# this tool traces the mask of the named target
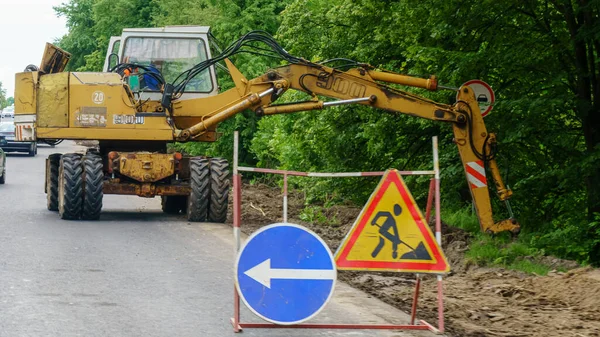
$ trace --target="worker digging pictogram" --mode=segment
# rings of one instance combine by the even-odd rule
[[[395,204],[393,208],[393,214],[389,212],[385,211],[378,212],[371,221],[371,225],[379,227],[379,242],[371,254],[373,258],[377,257],[385,245],[387,240],[392,244],[392,258],[394,259],[398,258],[398,245],[404,245],[410,249],[411,251],[404,254],[399,259],[426,260],[431,260],[431,257],[425,248],[422,242],[415,248],[400,239],[398,224],[395,218],[402,214],[402,208],[399,204]],[[386,218],[382,225],[378,225],[378,221],[382,218]]]

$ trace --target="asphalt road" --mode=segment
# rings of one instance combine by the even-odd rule
[[[7,158],[7,184],[0,186],[0,336],[234,336],[229,320],[233,309],[232,291],[233,287],[233,252],[230,226],[216,224],[190,224],[181,217],[164,215],[160,210],[160,200],[120,196],[105,196],[101,221],[61,221],[55,212],[47,211],[43,188],[45,159],[50,153],[82,150],[69,141],[53,149],[40,146],[38,156],[34,158],[16,154]],[[316,318],[315,322],[356,323],[385,323],[393,319],[398,323],[407,323],[402,313],[343,284],[338,283],[335,296],[326,309]],[[270,330],[246,329],[241,336],[408,336],[404,333],[387,331],[300,330]],[[245,309],[242,316],[245,321],[261,322]]]

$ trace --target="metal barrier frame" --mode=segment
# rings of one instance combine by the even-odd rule
[[[442,274],[437,275],[438,327],[436,327],[423,320],[419,320],[419,324],[415,324],[418,300],[421,283],[421,275],[417,274],[411,310],[411,316],[409,324],[400,325],[394,324],[314,324],[306,323],[290,325],[281,325],[270,323],[249,323],[241,322],[240,311],[240,296],[234,284],[234,314],[231,320],[234,332],[241,332],[245,328],[276,328],[325,329],[362,329],[385,330],[428,330],[437,334],[445,332],[444,323],[443,280]],[[348,177],[382,176],[385,172],[355,172],[327,173],[305,172],[247,167],[240,167],[238,162],[239,132],[235,130],[234,135],[233,173],[233,225],[234,247],[234,259],[236,258],[241,246],[241,190],[242,184],[240,172],[252,172],[283,175],[284,182],[283,191],[283,222],[287,224],[288,214],[287,210],[288,200],[288,176],[321,177],[333,178]],[[440,189],[440,176],[438,146],[438,139],[436,135],[432,138],[433,156],[433,171],[398,171],[401,176],[414,175],[431,175],[428,198],[426,209],[425,220],[429,223],[433,204],[435,208],[435,235],[437,243],[441,247]]]

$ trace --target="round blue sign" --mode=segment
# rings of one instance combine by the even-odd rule
[[[325,242],[313,232],[301,226],[287,223],[280,223],[263,227],[251,235],[239,253],[235,266],[236,287],[243,301],[250,310],[263,319],[278,324],[287,325],[300,323],[313,317],[321,311],[332,296],[337,275],[334,259]]]

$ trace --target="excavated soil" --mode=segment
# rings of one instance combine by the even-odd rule
[[[444,279],[445,322],[447,334],[451,336],[600,336],[600,270],[589,268],[576,268],[564,273],[552,271],[548,276],[539,276],[493,268],[481,268],[465,262],[464,253],[468,248],[470,236],[462,230],[443,225],[443,247],[453,271]],[[416,277],[410,274],[341,271],[338,278],[404,311],[410,311]],[[242,231],[248,234],[262,226],[282,221],[282,194],[280,189],[262,185],[244,185],[242,191]],[[304,195],[294,192],[289,195],[288,221],[308,227],[321,236],[334,252],[360,212],[358,207],[335,206],[323,211],[323,215],[328,219],[328,225],[318,225],[300,220],[300,215],[304,207]],[[422,283],[417,317],[437,325],[436,282],[435,277],[426,277]],[[563,269],[574,268],[577,264],[544,256],[544,263]]]

